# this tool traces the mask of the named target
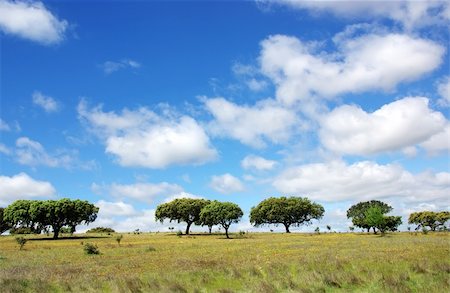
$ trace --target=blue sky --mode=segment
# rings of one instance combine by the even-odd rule
[[[449,7],[445,1],[346,2],[342,1],[246,1],[164,1],[109,2],[65,1],[45,2],[0,0],[1,60],[0,163],[0,207],[19,199],[44,199],[65,197],[86,199],[100,206],[100,214],[93,226],[109,226],[121,231],[141,230],[164,231],[173,224],[154,223],[154,210],[158,204],[179,197],[198,197],[236,202],[245,212],[244,218],[234,229],[249,230],[248,215],[249,209],[266,197],[286,195],[305,196],[324,205],[326,212],[324,219],[296,231],[306,231],[329,225],[340,231],[346,231],[351,222],[344,215],[349,206],[362,200],[379,199],[393,205],[393,214],[404,216],[404,222],[413,210],[449,210],[450,178],[450,142]]]

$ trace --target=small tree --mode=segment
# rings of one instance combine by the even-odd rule
[[[276,224],[274,225],[283,224],[286,230],[286,233],[290,233],[289,227],[291,226],[309,225],[313,219],[321,219],[324,213],[324,208],[319,204],[311,202],[308,198],[294,197],[288,197],[290,198],[282,197],[278,198],[270,197],[251,209],[250,216],[250,222],[256,226],[268,224]]]
[[[123,237],[123,235],[121,234],[119,235],[117,235],[115,239],[117,241],[118,245],[119,247],[120,245],[120,243]]]
[[[437,228],[441,226],[445,226],[445,224],[450,218],[450,212],[446,211],[438,212],[427,211],[423,211],[421,212],[417,212],[410,214],[408,221],[410,224],[414,224],[418,225],[417,230],[421,228],[428,227],[433,231],[436,231]]]
[[[326,227],[329,232],[331,231],[331,227],[332,226],[328,225]]]
[[[211,202],[203,199],[181,198],[182,199],[176,199],[168,203],[165,203],[158,206],[155,213],[155,219],[162,223],[165,219],[169,219],[170,222],[174,221],[187,223],[186,234],[189,234],[190,226],[194,224],[201,225],[200,216],[201,209],[205,206]]]
[[[352,226],[350,226],[349,229],[351,232],[355,232],[354,231],[355,228]]]
[[[22,250],[27,241],[27,239],[21,236],[22,237],[16,237],[15,239],[16,241],[19,245],[19,250]]]
[[[382,214],[388,214],[392,209],[392,207],[385,203],[377,200],[373,200],[371,201],[361,202],[350,207],[347,211],[347,217],[352,219],[353,224],[358,227],[365,229],[369,232],[372,227],[375,234],[376,232],[376,227],[371,225],[366,222],[366,213],[369,209],[374,207],[378,207]]]
[[[201,210],[200,217],[201,222],[213,224],[220,224],[225,230],[226,237],[229,238],[228,229],[232,223],[238,223],[240,219],[243,215],[242,211],[238,205],[230,202],[225,202],[213,201],[207,205]]]

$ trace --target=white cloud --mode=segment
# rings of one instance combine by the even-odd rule
[[[448,122],[445,128],[440,132],[432,136],[427,140],[421,144],[422,147],[426,149],[428,153],[434,155],[440,152],[450,152],[450,123]]]
[[[87,124],[87,128],[95,132],[106,143],[106,152],[116,156],[120,165],[125,166],[135,166],[151,168],[163,168],[176,164],[203,164],[216,158],[217,152],[210,144],[209,138],[203,129],[193,118],[186,116],[180,116],[173,113],[164,113],[160,116],[146,108],[140,108],[134,111],[125,109],[119,114],[112,112],[103,112],[100,106],[88,110],[85,102],[81,101],[78,107],[79,118]]]
[[[270,141],[274,143],[282,143],[287,141],[291,135],[294,125],[299,122],[294,112],[281,106],[276,102],[269,99],[260,101],[253,106],[239,105],[233,103],[223,98],[204,99],[207,110],[214,116],[214,120],[209,125],[212,133],[218,136],[230,137],[238,140],[242,143],[254,147],[264,147],[266,141]]]
[[[0,144],[0,153],[2,153],[6,155],[10,155],[11,154],[11,150],[5,145],[1,143]]]
[[[39,106],[44,109],[47,113],[53,112],[57,112],[58,111],[60,107],[58,102],[53,98],[49,96],[46,96],[41,93],[37,91],[35,91],[32,95],[32,97],[33,103]]]
[[[119,61],[107,61],[105,62],[100,66],[103,70],[105,74],[110,74],[122,69],[130,68],[134,68],[135,69],[141,67],[141,64],[133,60],[129,59],[123,59]]]
[[[9,125],[3,120],[0,117],[0,131],[10,131],[11,129]]]
[[[378,1],[374,0],[362,1],[353,1],[337,0],[333,1],[309,0],[282,0],[280,1],[268,0],[262,2],[284,4],[296,9],[301,9],[308,10],[315,14],[327,12],[340,17],[355,19],[370,19],[385,18],[390,19],[402,25],[406,30],[410,30],[419,27],[438,24],[445,24],[449,18],[448,14],[449,6],[446,1],[421,0],[419,1]]]
[[[330,99],[338,95],[348,93],[358,93],[371,90],[393,91],[400,82],[413,81],[437,68],[441,63],[446,49],[438,44],[428,40],[400,34],[377,34],[373,33],[358,35],[354,30],[338,35],[334,39],[337,51],[326,53],[320,50],[320,46],[316,43],[306,43],[296,38],[282,35],[274,35],[262,41],[260,59],[262,73],[268,76],[277,86],[277,99],[287,104],[291,104],[299,101],[303,102],[326,98]]]
[[[172,201],[176,199],[185,198],[200,199],[204,199],[204,197],[203,197],[186,192],[182,191],[183,192],[180,192],[171,196],[167,197],[162,203],[167,203]]]
[[[121,201],[117,202],[109,202],[102,200],[101,200],[96,203],[95,202],[95,206],[99,207],[99,217],[125,216],[131,216],[136,214],[136,211],[132,205],[125,203]]]
[[[394,151],[423,142],[444,129],[446,120],[441,113],[431,110],[428,106],[428,99],[420,97],[409,97],[385,105],[372,113],[368,113],[356,106],[345,105],[337,108],[323,117],[320,123],[321,127],[319,134],[322,144],[330,150],[344,154],[350,154],[365,155],[388,151]]]
[[[261,171],[265,171],[273,169],[276,166],[277,162],[272,160],[268,160],[264,158],[258,156],[252,155],[248,155],[241,161],[241,165],[245,170],[252,169]]]
[[[241,181],[237,178],[228,173],[221,175],[215,175],[211,177],[210,187],[220,193],[226,194],[243,191],[244,190],[244,186]]]
[[[20,173],[11,177],[0,175],[0,205],[7,205],[16,200],[23,199],[28,199],[38,197],[50,197],[55,195],[56,191],[50,182],[36,180],[32,178],[25,173]]]
[[[356,162],[350,165],[340,161],[334,161],[327,163],[320,163],[303,165],[286,169],[273,182],[273,186],[281,192],[301,196],[306,196],[315,200],[320,200],[332,202],[347,200],[357,201],[388,198],[397,198],[405,202],[417,202],[448,201],[448,194],[450,194],[450,173],[446,172],[435,173],[425,172],[418,174],[413,174],[407,171],[400,166],[391,164],[382,165],[369,161]]]
[[[18,36],[22,38],[37,42],[46,45],[55,44],[61,42],[64,38],[65,32],[68,26],[68,22],[65,20],[60,20],[45,7],[43,3],[31,1],[16,1],[0,0],[0,28],[4,33]]]
[[[39,142],[32,140],[27,137],[21,137],[16,140],[16,159],[19,163],[24,165],[35,166],[42,165],[50,167],[64,167],[69,168],[74,162],[73,155],[66,152],[61,152],[53,155],[49,155],[44,148]]]
[[[113,196],[123,198],[121,197],[131,198],[147,202],[151,202],[156,196],[172,196],[179,193],[183,191],[182,187],[178,185],[174,184],[170,184],[166,182],[159,183],[139,183],[127,185],[123,185],[114,183],[109,187],[109,191]]]
[[[450,76],[447,76],[440,81],[437,88],[438,92],[441,97],[442,98],[438,100],[438,104],[444,107],[450,107]]]
[[[247,79],[246,83],[250,90],[257,92],[264,90],[268,85],[268,83],[264,80],[258,80],[254,78],[252,78],[248,80]]]

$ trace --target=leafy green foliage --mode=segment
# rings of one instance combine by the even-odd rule
[[[1,234],[6,231],[10,229],[11,228],[11,224],[8,221],[4,220],[3,214],[4,210],[4,208],[0,207],[0,234]]]
[[[444,227],[446,222],[450,219],[450,212],[448,211],[435,212],[429,211],[424,211],[420,212],[417,212],[410,214],[408,221],[410,224],[414,224],[418,225],[417,229],[425,227],[429,227],[432,231],[436,231],[437,227]]]
[[[207,223],[213,225],[221,225],[225,229],[226,237],[229,238],[228,229],[232,223],[238,223],[240,219],[243,215],[241,208],[236,204],[229,202],[225,202],[213,201],[201,209],[200,218],[201,223]]]
[[[186,234],[190,234],[189,233],[190,226],[194,223],[197,225],[201,225],[200,216],[201,209],[205,206],[211,201],[202,199],[180,198],[182,199],[176,199],[170,202],[159,205],[156,210],[155,215],[156,220],[162,223],[165,219],[169,219],[170,222],[174,221],[187,223]]]
[[[270,197],[251,209],[250,216],[250,222],[256,226],[267,224],[274,224],[276,225],[281,224],[285,225],[286,233],[290,233],[289,228],[291,226],[309,225],[313,219],[321,219],[324,213],[324,208],[319,204],[311,202],[308,198],[294,197],[288,197],[290,198],[282,197],[278,198]]]
[[[18,200],[13,203],[4,210],[4,219],[10,223],[15,227],[23,227],[28,228],[35,233],[39,233],[46,228],[51,227],[54,234],[53,238],[57,239],[62,227],[69,226],[72,234],[75,230],[75,226],[82,223],[89,224],[95,220],[99,209],[86,201],[74,200],[64,198],[59,200]]]
[[[105,227],[94,227],[96,228],[92,228],[85,232],[88,233],[115,233],[115,230],[111,228]]]
[[[91,255],[93,254],[96,255],[100,254],[100,251],[97,245],[90,243],[86,243],[83,248],[86,254]]]
[[[366,220],[366,213],[370,208],[377,207],[379,208],[379,210],[383,215],[390,212],[392,209],[392,207],[385,203],[377,200],[370,200],[372,201],[361,202],[350,207],[347,211],[347,218],[352,218],[352,221],[355,226],[365,229],[369,232],[372,227],[375,233],[376,231],[376,227],[370,224]]]
[[[19,227],[17,228],[11,228],[9,231],[11,235],[28,234],[33,234],[33,232],[31,228],[25,227]]]

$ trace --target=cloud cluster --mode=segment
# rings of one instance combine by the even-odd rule
[[[53,98],[52,97],[43,95],[40,91],[35,91],[32,95],[32,99],[34,104],[40,107],[46,111],[48,113],[52,112],[56,112],[59,110],[60,106],[58,102]]]
[[[282,172],[273,182],[274,187],[281,192],[296,195],[304,195],[316,200],[334,202],[347,200],[358,201],[374,199],[393,198],[397,197],[406,202],[430,202],[437,200],[448,202],[448,194],[450,194],[450,173],[446,172],[435,173],[431,172],[425,172],[418,174],[412,174],[398,165],[392,164],[381,165],[371,161],[361,161],[350,165],[341,161],[334,161],[325,163],[308,164],[289,168]]]
[[[260,101],[253,106],[242,105],[238,105],[223,98],[212,98],[203,100],[207,110],[212,114],[214,118],[209,125],[210,131],[217,136],[229,137],[238,140],[242,143],[254,147],[264,147],[268,141],[274,143],[279,143],[286,142],[290,137],[294,127],[299,121],[294,111],[288,109],[280,105],[276,101],[268,99]]]
[[[59,43],[64,39],[65,33],[68,27],[68,22],[65,20],[60,20],[45,7],[43,3],[31,1],[18,1],[0,0],[0,28],[4,33],[18,36],[22,38],[37,42],[45,45],[49,45]]]
[[[280,35],[271,36],[260,43],[262,47],[260,57],[261,69],[277,86],[277,99],[287,104],[292,104],[298,101],[306,101],[314,99],[329,99],[345,93],[359,93],[371,90],[392,91],[400,82],[413,81],[437,68],[441,63],[445,51],[444,47],[432,41],[401,34],[392,33],[384,34],[371,33],[354,36],[355,32],[349,32],[335,38],[336,52],[326,53],[319,50],[320,46],[316,43],[305,42],[295,37]]]
[[[315,14],[331,13],[339,17],[354,19],[368,19],[385,18],[390,19],[400,24],[407,30],[411,30],[415,28],[419,28],[430,25],[445,24],[450,18],[450,5],[445,1],[422,0],[420,1],[384,1],[381,3],[378,1],[349,1],[339,0],[335,1],[307,0],[280,0],[282,1],[265,0],[264,3],[275,3],[289,6],[295,9],[307,10]]]
[[[438,84],[438,89],[437,87],[438,92],[441,97],[442,98],[438,100],[438,104],[444,107],[450,107],[450,76],[445,76]]]
[[[5,206],[16,200],[21,199],[30,199],[38,197],[50,197],[55,195],[56,191],[52,184],[48,182],[34,179],[25,173],[20,173],[13,176],[6,176],[0,175],[0,205]]]
[[[338,153],[345,154],[368,155],[382,152],[399,150],[406,147],[415,145],[426,141],[434,135],[442,131],[446,124],[446,120],[442,114],[429,108],[429,103],[428,99],[421,97],[408,97],[385,105],[372,113],[368,113],[359,107],[347,105],[339,107],[324,116],[320,122],[321,128],[319,134],[322,144],[328,149]]]
[[[105,142],[106,152],[113,155],[118,159],[118,163],[123,166],[135,166],[151,168],[164,168],[176,164],[201,164],[215,159],[217,153],[210,143],[209,138],[201,126],[192,118],[188,116],[181,116],[171,113],[159,115],[145,108],[134,110],[124,109],[121,113],[109,112],[104,112],[101,107],[89,108],[85,102],[81,101],[78,107],[79,118]]]
[[[257,156],[253,155],[248,155],[241,161],[241,165],[243,169],[250,170],[267,171],[273,169],[277,164],[277,162],[272,160],[268,160],[262,157]]]
[[[67,153],[66,151],[57,153],[52,155],[48,154],[44,147],[38,142],[31,139],[27,137],[21,137],[16,140],[16,149],[15,153],[17,162],[23,165],[33,166],[37,166],[41,165],[49,167],[62,167],[69,168],[73,165],[74,161],[74,154]]]
[[[105,74],[110,74],[122,69],[131,68],[137,69],[137,68],[141,67],[141,64],[136,61],[129,59],[123,59],[119,61],[107,61],[100,65]]]
[[[215,175],[211,177],[210,187],[214,189],[216,191],[223,194],[227,194],[237,192],[243,191],[245,189],[244,186],[240,180],[232,175],[228,173],[221,175]]]
[[[137,183],[133,184],[125,185],[114,183],[109,187],[109,191],[111,195],[120,198],[129,198],[138,200],[146,202],[152,202],[155,197],[160,196],[164,196],[166,197],[175,195],[181,193],[183,190],[181,186],[175,184],[171,184],[166,182],[159,183]]]

